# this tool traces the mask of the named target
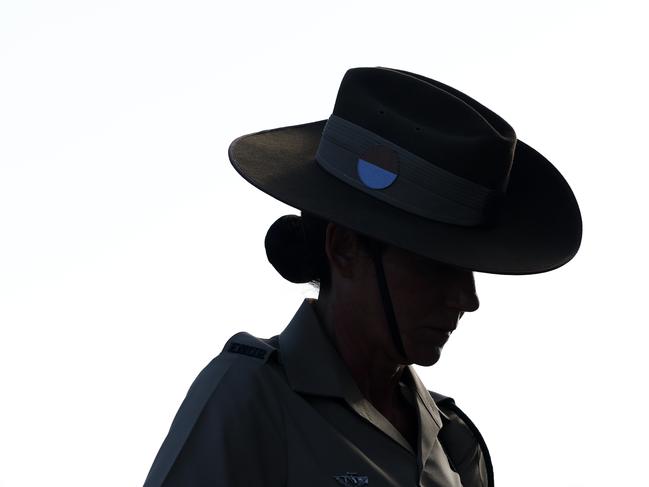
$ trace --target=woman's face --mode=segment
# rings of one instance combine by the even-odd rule
[[[385,276],[393,304],[394,313],[401,333],[401,337],[410,362],[426,366],[431,365],[439,359],[443,347],[452,331],[456,328],[463,313],[478,310],[479,302],[476,293],[474,277],[471,271],[459,269],[434,261],[397,247],[387,246],[383,256],[383,264]]]
[[[333,290],[323,297],[321,305],[326,309],[329,305],[334,309],[332,321],[337,329],[337,335],[350,350],[364,350],[384,359],[388,363],[414,363],[425,366],[432,365],[439,360],[442,348],[448,339],[449,332],[455,329],[463,312],[476,311],[479,305],[472,272],[454,268],[396,247],[387,245],[383,254],[383,268],[396,319],[407,356],[405,360],[398,352],[390,332],[382,301],[374,263],[370,255],[361,243],[356,233],[335,224],[330,223],[327,229],[326,250],[330,264]],[[332,294],[333,306],[328,295]]]

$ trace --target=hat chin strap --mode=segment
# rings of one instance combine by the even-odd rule
[[[404,359],[408,359],[405,351],[397,324],[384,272],[382,260],[382,254],[383,244],[375,240],[370,240],[370,250],[375,266],[377,276],[377,280],[381,294],[385,315],[387,319],[392,337],[398,352]]]

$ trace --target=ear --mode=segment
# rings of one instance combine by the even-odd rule
[[[325,248],[332,274],[337,274],[344,278],[351,279],[360,275],[364,272],[367,265],[368,258],[355,231],[329,221],[326,231]]]

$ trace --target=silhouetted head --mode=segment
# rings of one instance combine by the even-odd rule
[[[271,263],[284,277],[293,282],[309,282],[320,288],[316,309],[330,336],[339,344],[343,342],[355,347],[376,347],[395,363],[402,363],[388,328],[374,265],[369,247],[371,239],[353,230],[303,213],[301,217],[290,215],[282,217],[271,226],[266,238],[267,255]],[[407,355],[407,362],[427,366],[438,361],[443,346],[464,312],[478,310],[479,304],[472,272],[447,265],[388,244],[383,244],[382,256],[385,275],[396,318]]]

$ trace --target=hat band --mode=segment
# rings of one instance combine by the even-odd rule
[[[474,226],[488,223],[495,217],[502,192],[493,190],[451,173],[369,130],[345,119],[332,114],[325,124],[315,158],[319,165],[329,173],[352,186],[389,204],[414,214],[433,220],[463,226]]]

